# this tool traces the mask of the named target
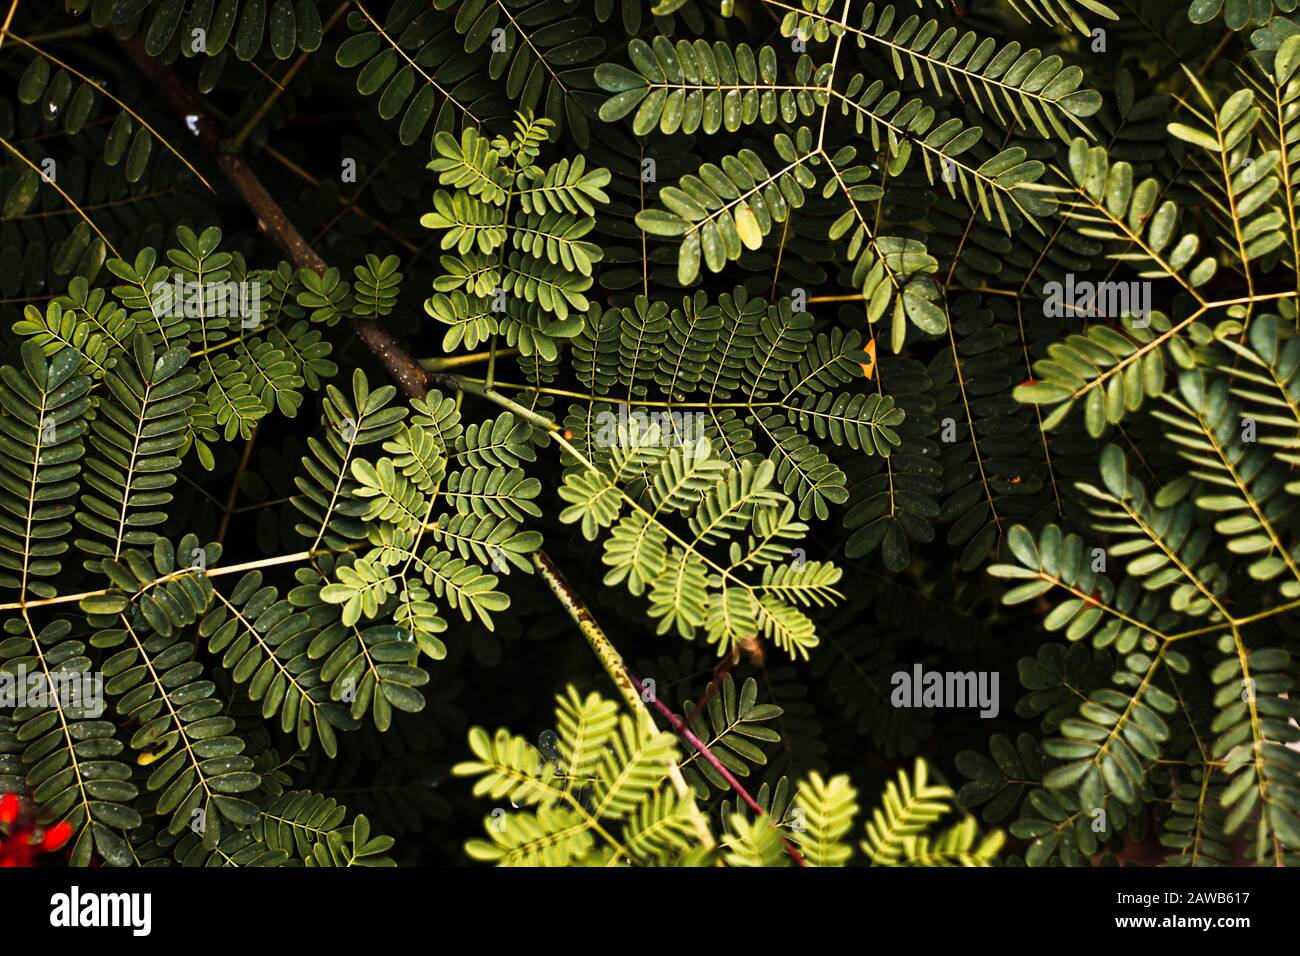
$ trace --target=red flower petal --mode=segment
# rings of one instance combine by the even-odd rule
[[[17,796],[13,794],[5,794],[0,800],[0,824],[12,824],[17,818],[20,806]]]
[[[70,824],[65,821],[47,830],[44,835],[41,846],[44,851],[51,852],[59,849],[70,839],[73,830]]]

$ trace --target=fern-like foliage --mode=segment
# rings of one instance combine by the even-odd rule
[[[592,266],[601,259],[600,248],[582,239],[592,229],[595,204],[608,200],[601,187],[610,180],[606,169],[587,169],[580,157],[543,168],[535,162],[552,121],[518,114],[512,138],[488,139],[468,127],[459,139],[440,131],[433,144],[437,155],[429,167],[438,173],[439,182],[455,190],[434,193],[434,211],[422,216],[421,225],[441,231],[441,249],[455,251],[441,258],[444,274],[434,282],[435,295],[426,302],[426,311],[436,320],[452,327],[444,338],[443,348],[471,347],[500,333],[504,342],[526,356],[557,357],[556,341],[574,336],[580,329],[578,315],[590,305],[584,294],[592,285]]]
[[[855,852],[848,838],[858,809],[855,789],[844,774],[827,780],[814,772],[791,793],[784,777],[775,792],[760,791],[762,813],[752,816],[725,803],[718,808],[719,837],[712,848],[698,845],[699,831],[687,810],[696,796],[674,790],[666,768],[676,755],[674,736],[642,728],[597,693],[584,697],[571,686],[557,698],[555,721],[559,731],[549,754],[503,728],[493,735],[481,728],[472,729],[468,743],[476,759],[456,765],[455,774],[475,777],[474,795],[512,804],[494,808],[484,821],[489,838],[471,840],[465,848],[472,857],[501,866],[574,865],[692,866],[718,864],[741,867],[791,865],[794,858],[809,866],[844,866]],[[863,851],[870,865],[990,865],[1005,840],[1001,831],[992,831],[980,841],[973,817],[937,834],[927,835],[928,827],[951,809],[952,790],[927,783],[928,766],[919,760],[910,778],[905,772],[884,791],[883,804],[866,824]]]
[[[501,0],[68,0],[5,4],[0,42],[0,343],[0,784],[35,827],[68,832],[72,865],[333,867],[401,864],[809,866],[1295,865],[1300,854],[1295,612],[1300,606],[1300,151],[1300,14],[1296,0],[725,1]],[[892,678],[913,668],[1018,678],[1024,694],[982,719],[956,707],[898,705]],[[465,812],[469,796],[490,800],[485,830]],[[592,688],[610,679],[621,705]]]

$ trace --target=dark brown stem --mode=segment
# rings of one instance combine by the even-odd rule
[[[266,189],[245,159],[227,147],[216,124],[195,96],[168,67],[147,54],[139,39],[118,40],[128,56],[155,89],[169,104],[211,154],[231,184],[259,218],[259,226],[269,234],[293,264],[323,275],[327,264],[303,237]],[[374,322],[352,318],[351,323],[356,333],[375,355],[404,393],[411,397],[425,397],[430,375],[401,346],[391,334]],[[764,811],[735,778],[679,718],[655,699],[651,704],[663,714],[679,735],[691,743],[722,776],[751,809],[760,814]],[[787,852],[802,866],[809,865],[796,848],[782,835]],[[535,556],[543,569],[554,566],[543,552]]]
[[[224,538],[234,511],[234,506],[237,499],[242,477],[248,466],[257,437],[259,426],[255,426],[252,434],[246,443],[239,462],[233,476],[231,486],[224,507],[216,539],[218,543],[224,542]]]
[[[259,228],[270,236],[293,265],[323,274],[328,265],[302,236],[244,158],[227,146],[216,123],[196,97],[171,69],[148,54],[138,38],[118,40],[125,52],[155,90],[171,107],[212,156],[228,180],[259,219]],[[403,392],[410,397],[423,398],[427,391],[427,374],[388,331],[374,321],[351,317],[350,323],[354,331],[376,357]]]

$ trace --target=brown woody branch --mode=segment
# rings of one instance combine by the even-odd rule
[[[226,146],[219,127],[198,99],[171,69],[148,54],[138,37],[119,41],[124,51],[154,89],[169,105],[212,156],[230,183],[258,217],[259,227],[273,239],[293,265],[323,274],[328,265],[303,237],[265,187],[244,157]],[[427,393],[427,373],[402,347],[393,335],[375,321],[350,318],[351,327],[406,395],[421,398]]]
[[[325,262],[290,221],[243,156],[228,147],[217,124],[196,97],[171,69],[149,55],[138,39],[118,40],[130,59],[208,151],[234,188],[259,218],[259,227],[267,232],[294,265],[322,274],[328,269]],[[424,398],[431,376],[389,333],[375,322],[352,318],[353,330],[370,349],[407,396]],[[590,638],[586,621],[595,622],[544,551],[534,553],[534,562],[562,601],[567,596],[586,618],[577,619],[581,630]],[[601,658],[622,692],[628,679],[614,650],[605,642],[614,658],[609,661]],[[709,847],[714,842],[704,819],[690,800],[701,843]],[[675,763],[671,771],[679,791],[689,802],[689,791]],[[697,739],[694,743],[707,759],[713,756]],[[755,803],[734,781],[733,785],[752,807]],[[645,710],[634,691],[631,698]]]

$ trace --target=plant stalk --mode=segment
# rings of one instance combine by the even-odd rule
[[[611,643],[582,600],[546,553],[540,550],[531,554],[534,566],[576,624],[613,683],[638,720],[640,732],[644,735],[656,733],[657,728],[648,708],[615,647]],[[675,761],[670,761],[668,775],[680,799],[687,805],[702,846],[712,848],[716,843],[705,819],[695,802],[694,794]]]

